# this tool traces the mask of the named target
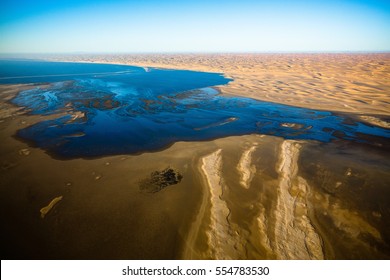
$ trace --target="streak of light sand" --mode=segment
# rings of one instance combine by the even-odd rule
[[[297,161],[298,161],[300,145],[296,142],[287,140],[282,143],[278,169],[279,177],[279,184],[277,202],[275,213],[275,239],[274,250],[278,259],[324,259],[321,239],[312,224],[308,216],[308,208],[307,204],[308,186],[305,180],[299,176],[297,179],[298,166]]]
[[[210,194],[210,208],[211,212],[210,223],[210,227],[207,233],[209,240],[209,256],[215,259],[245,259],[245,254],[244,239],[240,237],[239,233],[234,231],[229,221],[230,210],[222,197],[224,186],[221,175],[222,158],[221,154],[222,150],[218,148],[218,150],[202,158],[202,171],[206,179]]]
[[[63,199],[63,196],[60,196],[56,197],[46,206],[40,209],[41,217],[44,218],[52,209],[55,205]]]
[[[253,177],[256,172],[256,166],[251,164],[252,160],[252,155],[255,150],[256,150],[257,146],[258,145],[255,145],[244,151],[237,166],[237,170],[239,171],[241,177],[240,179],[240,183],[243,188],[248,189],[250,186],[251,181]]]
[[[360,115],[360,119],[364,121],[373,125],[378,126],[385,128],[390,129],[390,122],[388,122],[372,116],[363,116],[365,115],[361,116]]]

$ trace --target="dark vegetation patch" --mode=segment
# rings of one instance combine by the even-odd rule
[[[139,187],[142,192],[152,193],[155,193],[160,191],[165,188],[171,185],[179,184],[183,177],[178,171],[172,168],[168,167],[161,171],[154,171],[150,174],[150,178],[145,179],[141,181],[140,180]]]

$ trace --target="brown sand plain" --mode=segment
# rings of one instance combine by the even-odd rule
[[[390,213],[389,202],[390,168],[388,150],[377,146],[341,141],[330,143],[288,140],[277,137],[260,135],[236,136],[202,142],[179,142],[162,151],[137,155],[119,155],[90,160],[81,159],[61,160],[54,159],[44,152],[13,137],[16,131],[49,117],[29,115],[23,108],[18,108],[8,102],[18,91],[30,86],[1,86],[0,129],[2,141],[0,148],[1,167],[0,176],[1,221],[4,229],[1,240],[1,259],[265,259],[390,259]],[[154,171],[166,168],[173,167],[183,175],[181,182],[154,193],[146,193],[140,190],[140,183]],[[383,92],[380,99],[377,95],[364,113],[369,115],[378,104],[388,104]],[[375,83],[376,87],[389,86],[387,81]],[[380,67],[388,68],[388,60]],[[334,108],[340,105],[334,98]]]

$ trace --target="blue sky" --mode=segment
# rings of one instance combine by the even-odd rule
[[[230,1],[196,1],[174,0],[106,1],[96,0],[92,1],[60,0],[55,1],[25,0],[0,0],[0,53],[113,52],[316,52],[339,51],[390,51],[390,1],[252,1],[248,0]]]

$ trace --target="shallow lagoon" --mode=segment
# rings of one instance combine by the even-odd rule
[[[84,158],[120,154],[135,154],[163,149],[179,141],[201,141],[235,135],[260,134],[280,136],[287,139],[307,139],[325,142],[340,139],[362,142],[368,137],[371,144],[385,143],[390,134],[388,130],[360,122],[355,118],[344,115],[259,101],[247,98],[222,96],[213,86],[227,84],[230,80],[217,73],[208,73],[178,70],[167,70],[119,65],[28,61],[2,61],[0,65],[1,73],[0,83],[36,83],[33,88],[19,93],[12,101],[16,105],[26,107],[30,114],[51,115],[60,113],[60,117],[51,118],[18,131],[17,136],[42,148],[55,157],[68,158]]]

